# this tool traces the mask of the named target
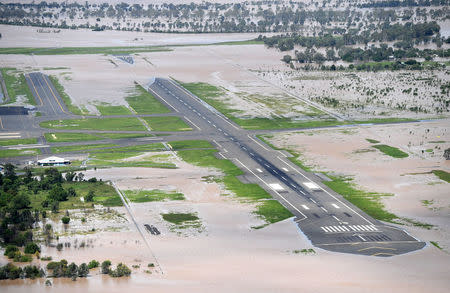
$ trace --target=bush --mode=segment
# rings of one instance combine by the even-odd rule
[[[101,270],[102,274],[108,274],[110,271],[111,261],[107,260],[106,260],[102,262],[101,266]]]
[[[20,250],[18,248],[18,247],[14,245],[7,245],[4,253],[5,256],[8,256],[8,258],[14,258],[15,253]]]
[[[95,260],[91,260],[88,265],[89,270],[90,269],[97,268],[99,266],[99,262]]]
[[[25,247],[24,252],[28,254],[35,254],[33,253],[39,252],[41,251],[39,246],[35,243],[33,242],[29,242]]]
[[[70,221],[70,217],[66,216],[65,216],[61,219],[63,223],[64,224],[68,224]]]
[[[116,268],[116,270],[111,270],[109,271],[109,275],[112,277],[119,277],[128,276],[131,274],[131,270],[125,265],[121,263],[119,263]]]
[[[86,196],[85,197],[85,201],[88,202],[92,202],[94,198],[95,194],[93,190],[90,190]]]

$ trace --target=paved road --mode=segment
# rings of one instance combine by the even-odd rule
[[[322,184],[317,176],[307,173],[291,163],[284,153],[273,150],[226,118],[215,110],[171,80],[156,78],[154,82],[149,86],[148,90],[191,123],[208,138],[215,143],[220,151],[220,156],[231,160],[245,172],[244,180],[260,184],[296,216],[295,220],[302,231],[311,241],[315,246],[329,250],[349,253],[380,256],[390,256],[410,252],[424,247],[425,243],[413,238],[404,231],[392,226],[386,225],[370,217],[362,211],[345,200]],[[316,191],[307,188],[305,183],[314,182],[322,188]]]

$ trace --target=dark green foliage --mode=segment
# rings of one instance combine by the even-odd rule
[[[28,254],[33,254],[37,252],[40,252],[40,248],[37,244],[33,242],[28,242],[30,243],[27,243],[25,247],[24,252]]]
[[[102,262],[101,266],[101,270],[102,274],[108,274],[110,271],[111,261],[107,260],[106,260]]]
[[[20,278],[23,274],[23,272],[22,268],[18,267],[11,263],[8,263],[8,264],[4,266],[0,266],[0,280],[11,279],[11,280]]]
[[[61,222],[62,220],[63,224],[68,224],[70,221],[70,217],[66,216],[64,216],[63,218],[62,216]]]
[[[88,265],[85,264],[87,263],[82,263],[78,268],[78,277],[87,277],[88,273],[89,275],[89,270]]]
[[[96,193],[92,190],[91,189],[87,195],[86,194],[85,201],[88,202],[93,202],[95,194]]]
[[[8,258],[13,258],[15,254],[15,253],[19,251],[18,247],[15,245],[7,245],[4,253],[5,256],[8,256]]]
[[[88,265],[89,270],[90,269],[97,268],[99,266],[99,262],[95,260],[91,260]]]
[[[131,270],[124,264],[123,263],[119,263],[116,268],[115,270],[109,270],[109,275],[112,277],[119,277],[128,276],[131,274]]]

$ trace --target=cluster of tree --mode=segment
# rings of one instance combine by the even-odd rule
[[[72,262],[69,265],[67,261],[63,259],[64,260],[62,260],[58,262],[53,261],[48,263],[47,265],[47,269],[52,271],[52,275],[51,276],[55,278],[63,277],[67,277],[72,279],[76,281],[77,277],[84,278],[89,274],[89,268],[87,264],[83,263],[79,266]]]
[[[131,273],[131,271],[125,264],[121,263],[118,264],[115,270],[111,269],[111,261],[107,260],[101,263],[101,270],[102,274],[108,274],[112,277],[118,277],[129,276]]]
[[[404,62],[399,61],[387,62],[369,62],[357,64],[351,64],[347,66],[339,65],[337,66],[333,64],[331,65],[307,65],[302,67],[302,70],[308,71],[311,70],[319,70],[317,69],[328,71],[369,71],[373,72],[387,70],[411,70],[440,69],[444,69],[445,65],[435,62],[428,63],[420,62],[412,59]]]
[[[82,4],[66,1],[59,3],[0,3],[0,23],[7,24],[65,28],[90,28],[95,30],[112,29],[118,30],[182,32],[286,32],[303,30],[305,24],[319,24],[323,26],[339,26],[344,23],[348,27],[354,27],[363,21],[372,22],[406,20],[413,18],[422,20],[428,17],[437,20],[445,19],[447,15],[443,8],[433,9],[433,13],[412,10],[404,11],[397,11],[393,9],[375,9],[371,11],[362,11],[347,3],[347,9],[335,9],[330,7],[339,7],[340,0],[331,5],[331,1],[324,1],[319,7],[318,2],[313,1],[309,3],[291,2],[287,6],[285,1],[259,1],[240,3],[224,3],[208,2],[184,4],[134,4],[123,3],[113,4],[104,3],[100,4],[86,2]],[[438,5],[443,1],[429,0],[430,5]],[[79,25],[79,19],[87,19],[86,23]],[[428,0],[416,0],[420,2]]]
[[[35,222],[39,221],[40,214],[45,217],[45,209],[49,208],[53,211],[58,211],[59,207],[59,202],[68,200],[70,196],[75,198],[76,194],[75,188],[71,187],[64,189],[62,185],[65,182],[84,181],[84,173],[66,172],[65,177],[55,168],[47,168],[41,175],[37,176],[33,174],[31,169],[25,169],[25,174],[19,177],[15,171],[15,166],[7,163],[4,167],[4,174],[0,174],[0,238],[6,244],[14,244],[19,246],[23,246],[33,241],[33,234],[31,230]],[[37,194],[40,192],[46,192],[46,197],[42,204],[42,209],[38,210],[32,210],[30,198],[30,194]],[[92,201],[94,197],[94,193],[90,192],[86,199]],[[87,181],[97,183],[97,178],[92,178]]]
[[[4,266],[0,266],[0,280],[10,279],[27,278],[33,279],[38,278],[44,277],[45,276],[45,272],[42,268],[32,265],[28,265],[22,268],[14,265],[15,264],[9,263]]]
[[[408,47],[412,47],[414,44],[427,43],[431,41],[433,36],[437,36],[434,41],[440,46],[443,42],[439,35],[440,29],[439,25],[435,22],[412,24],[414,23],[396,24],[390,24],[386,22],[377,27],[372,30],[365,30],[361,31],[355,30],[349,30],[341,35],[335,35],[327,34],[320,36],[303,36],[296,33],[266,37],[261,35],[256,39],[264,42],[268,47],[275,47],[282,51],[288,51],[294,49],[294,45],[310,48],[314,47],[337,48],[350,45],[363,44],[367,45],[370,42],[385,42],[398,40],[397,46]]]

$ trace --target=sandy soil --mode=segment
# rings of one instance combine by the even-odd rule
[[[64,257],[70,261],[83,262],[94,258],[99,260],[110,259],[115,263],[123,261],[130,265],[140,265],[139,269],[133,269],[132,277],[116,280],[100,275],[98,270],[92,270],[88,280],[55,280],[51,288],[44,287],[43,280],[33,281],[2,281],[2,292],[45,292],[50,291],[81,292],[98,292],[100,285],[103,291],[118,292],[129,290],[136,292],[148,292],[149,287],[155,292],[256,292],[296,292],[300,290],[308,292],[328,292],[332,289],[344,292],[367,292],[393,290],[400,292],[423,292],[432,286],[435,292],[446,292],[448,285],[448,254],[430,245],[420,251],[387,259],[334,253],[316,249],[316,253],[309,255],[297,254],[293,251],[313,247],[290,219],[259,230],[251,230],[251,226],[261,222],[251,214],[252,206],[240,203],[227,196],[221,196],[221,188],[215,183],[207,183],[201,177],[217,174],[214,170],[195,167],[178,161],[179,169],[167,170],[144,168],[101,169],[88,171],[86,175],[113,181],[122,189],[155,189],[176,190],[185,194],[187,200],[180,202],[159,202],[130,205],[139,224],[149,223],[156,226],[163,233],[159,236],[144,234],[151,247],[150,251],[129,219],[126,223],[121,216],[106,221],[109,226],[122,227],[119,231],[104,231],[88,235],[78,235],[60,238],[60,242],[71,241],[73,245],[58,253],[55,248],[45,248],[42,255],[52,255],[55,260]],[[171,230],[169,225],[161,219],[160,213],[169,211],[182,211],[197,212],[204,228],[201,232],[190,231],[183,233]],[[148,263],[156,263],[153,253],[162,267],[151,269],[151,274],[145,273]],[[125,219],[129,217],[122,208],[116,208],[119,214],[124,213]],[[79,243],[84,240],[87,246],[79,249]],[[101,231],[100,221],[94,221],[95,226]],[[413,230],[413,235],[420,234],[420,230]],[[77,248],[73,244],[78,237]],[[86,225],[94,224],[88,220]]]
[[[342,130],[322,130],[280,134],[270,140],[277,146],[287,147],[301,152],[307,164],[312,165],[318,171],[326,171],[341,175],[352,175],[356,184],[369,191],[395,194],[383,199],[386,209],[399,216],[434,225],[435,229],[429,230],[410,228],[421,239],[427,241],[438,241],[448,252],[450,248],[450,223],[449,218],[450,200],[448,196],[449,192],[449,184],[429,172],[433,170],[441,170],[450,171],[450,162],[442,157],[444,150],[450,147],[450,135],[448,131],[449,119],[434,122],[399,125],[390,125],[349,128]],[[381,143],[397,147],[408,153],[409,157],[401,159],[391,158],[370,146],[374,145],[365,140],[368,138],[377,140]],[[432,201],[431,205],[424,205],[423,200]]]

